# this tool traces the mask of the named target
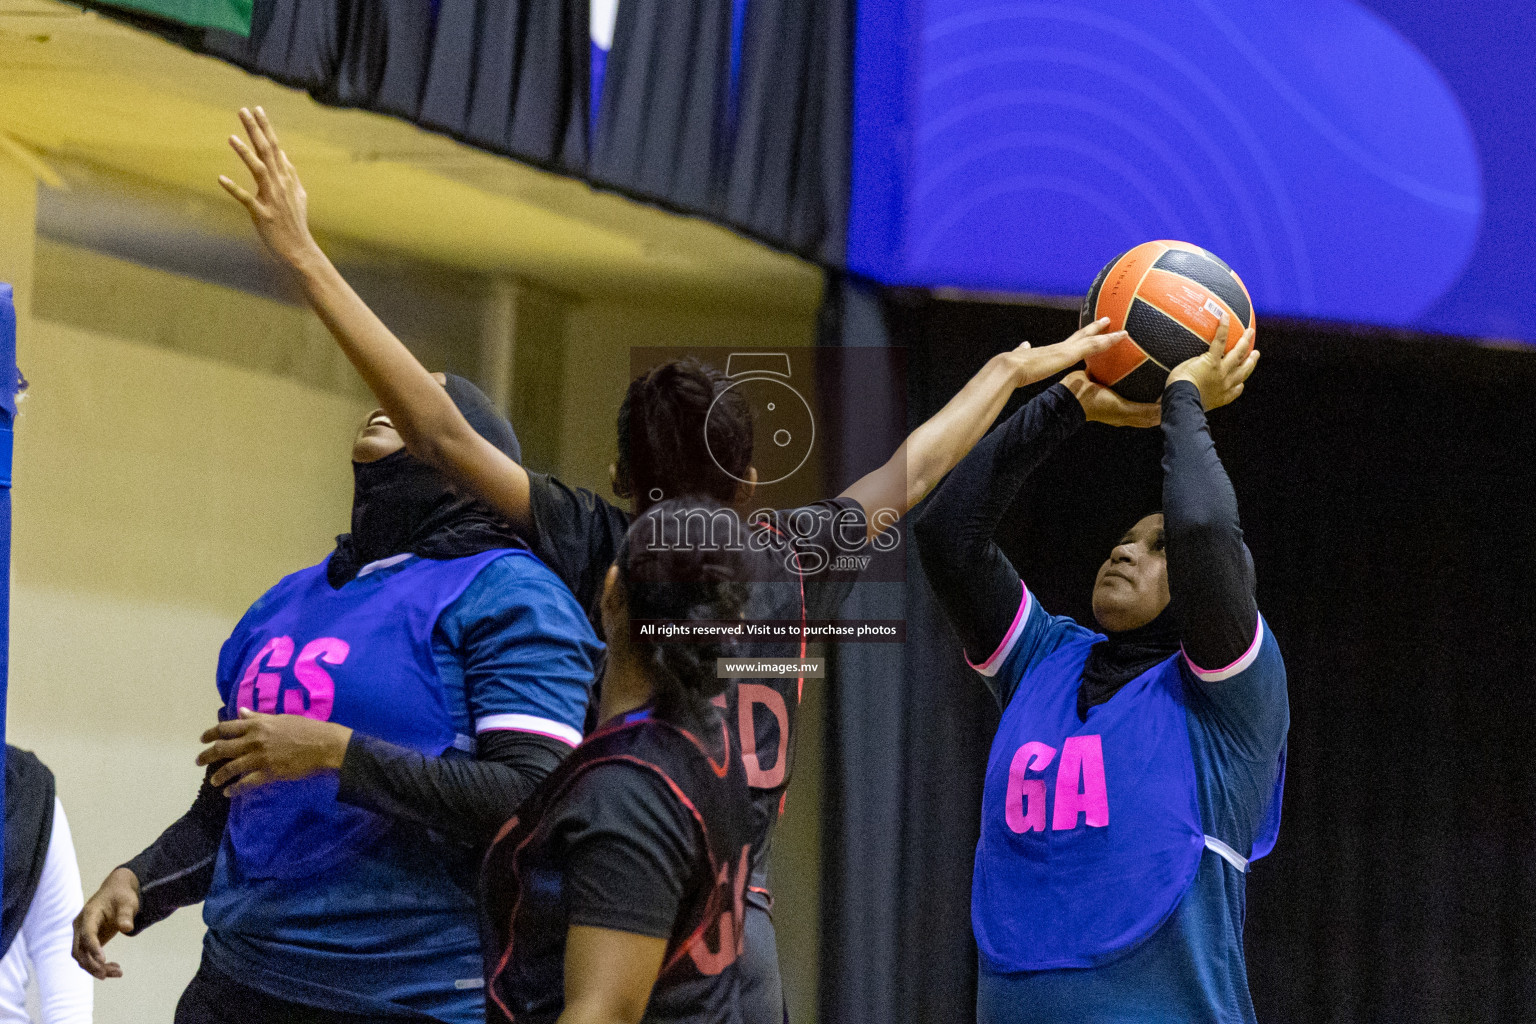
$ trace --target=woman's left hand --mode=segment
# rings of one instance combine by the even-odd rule
[[[1260,355],[1253,345],[1255,331],[1249,327],[1230,351],[1226,350],[1231,318],[1224,314],[1208,350],[1179,364],[1170,372],[1165,388],[1180,380],[1187,380],[1195,384],[1200,393],[1204,408],[1208,411],[1233,402],[1244,391],[1244,383],[1253,372]]]
[[[222,721],[202,734],[201,741],[210,745],[198,755],[197,764],[201,766],[224,762],[209,779],[211,785],[224,790],[226,796],[232,797],[271,781],[300,779],[324,770],[340,770],[352,732],[349,727],[290,714],[269,715],[242,708],[238,720]]]

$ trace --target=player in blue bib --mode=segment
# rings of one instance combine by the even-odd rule
[[[1255,606],[1253,567],[1242,539],[1234,494],[1206,428],[1205,411],[1234,400],[1258,358],[1248,334],[1226,355],[1224,323],[1210,351],[1174,368],[1159,407],[1130,405],[1078,372],[1040,395],[987,437],[950,475],[914,527],[921,559],[974,668],[987,679],[1004,712],[987,764],[972,893],[973,926],[981,957],[977,1015],[982,1023],[1253,1022],[1242,943],[1247,865],[1270,850],[1278,832],[1288,714],[1285,673],[1278,646]],[[1042,609],[991,536],[1028,474],[1086,419],[1147,427],[1160,418],[1164,442],[1163,512],[1142,518],[1127,531],[1098,572],[1092,599],[1098,632]]]
[[[408,454],[386,416],[376,412],[366,420],[353,445],[355,484],[352,527],[325,561],[282,579],[247,611],[220,652],[217,679],[222,709],[198,762],[211,768],[193,808],[134,860],[113,872],[76,921],[76,958],[98,978],[120,976],[100,947],[118,931],[135,933],[184,905],[205,900],[203,964],[177,1006],[177,1024],[410,1020],[478,1024],[485,1016],[481,951],[474,894],[478,857],[502,823],[580,741],[599,645],[575,598],[490,509],[456,492],[442,476]],[[516,435],[473,384],[449,376],[443,385],[480,434],[515,459]]]

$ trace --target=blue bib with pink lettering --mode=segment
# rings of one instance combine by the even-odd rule
[[[1137,677],[1080,721],[1075,708],[1082,669],[1096,635],[1071,639],[1027,673],[1005,711],[989,755],[973,881],[972,919],[979,950],[994,973],[1092,967],[1124,954],[1154,933],[1173,913],[1192,884],[1208,842],[1203,832],[1178,657],[1173,657]],[[1278,828],[1278,798],[1251,850],[1254,858],[1268,852]],[[1213,839],[1222,856],[1237,864],[1244,858]]]
[[[335,721],[367,735],[438,757],[458,740],[434,662],[431,637],[438,618],[488,564],[503,557],[534,557],[523,551],[495,550],[452,560],[419,559],[394,574],[361,575],[337,591],[327,582],[325,562],[286,577],[249,610],[221,651],[219,685],[228,718],[243,708]],[[271,782],[233,799],[227,829],[238,875],[251,878],[295,879],[315,875],[386,832],[388,823],[375,813],[338,802],[338,773],[326,772],[302,780]]]

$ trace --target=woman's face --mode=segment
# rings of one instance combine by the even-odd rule
[[[404,442],[383,409],[374,409],[367,417],[355,435],[352,450],[352,461],[359,463],[372,463],[402,449]]]
[[[369,413],[355,435],[352,450],[352,461],[359,463],[369,463],[377,461],[404,448],[404,442],[383,409],[379,408]],[[447,381],[445,373],[437,372],[431,375],[445,388]]]
[[[1122,632],[1148,624],[1168,605],[1170,598],[1164,542],[1164,520],[1161,512],[1141,519],[1122,538],[1098,572],[1092,597],[1092,610],[1099,625],[1109,632]]]

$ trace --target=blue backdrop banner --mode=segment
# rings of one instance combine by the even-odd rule
[[[11,528],[11,464],[12,432],[16,408],[16,395],[19,376],[16,367],[16,319],[13,290],[10,284],[0,282],[0,446],[5,478],[0,486],[0,740],[6,736],[5,711],[8,685]],[[0,809],[5,806],[4,771],[0,771]],[[4,858],[3,829],[0,829],[0,864]]]
[[[848,266],[883,283],[1069,296],[1082,295],[1103,263],[1141,241],[1176,237],[1218,252],[1246,280],[1261,313],[1536,341],[1536,284],[1523,259],[1536,239],[1536,164],[1528,158],[1536,107],[1519,99],[1536,79],[1536,12],[1475,0],[1447,18],[1447,9],[1400,0],[1207,0],[977,3],[971,0],[860,4]]]

